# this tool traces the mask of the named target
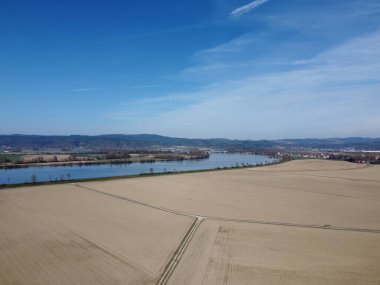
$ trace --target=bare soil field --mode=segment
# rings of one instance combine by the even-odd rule
[[[202,223],[178,266],[168,283],[172,285],[181,284],[193,285],[204,284],[214,285],[227,284],[263,284],[267,285],[276,284],[302,285],[307,284],[339,284],[343,285],[352,284],[379,284],[380,278],[380,234],[341,231],[255,224],[207,220]]]
[[[152,177],[141,179],[124,179],[101,182],[90,182],[85,184],[93,188],[174,210],[205,216],[289,223],[375,229],[380,230],[380,166],[362,167],[364,165],[332,161],[307,160],[303,161],[293,161],[280,166],[285,170],[278,171],[279,165],[255,168],[179,175]],[[303,162],[307,168],[315,170],[305,171],[294,171],[295,167],[300,169]],[[287,172],[284,167],[288,167],[291,171]],[[334,169],[330,171],[321,171],[325,169]]]
[[[302,160],[295,160],[262,168],[258,169],[261,171],[287,171],[285,172],[294,171],[326,171],[355,169],[360,168],[364,168],[368,165],[364,164],[353,163],[342,161],[325,160],[309,159]],[[258,168],[253,169],[257,170]]]
[[[371,165],[367,166],[358,168],[349,169],[335,170],[325,171],[327,170],[309,171],[297,171],[297,174],[308,176],[306,175],[320,177],[341,178],[342,180],[357,181],[375,181],[380,182],[380,178],[379,171],[380,165]],[[263,171],[266,168],[262,168]]]
[[[221,171],[112,180],[97,182],[28,187],[0,191],[0,284],[201,284],[380,284],[380,166],[370,166],[331,161],[308,160],[291,162],[272,166]]]
[[[193,222],[192,218],[172,214],[142,206],[87,190],[77,188],[69,184],[56,186],[32,187],[0,191],[0,284],[154,284],[188,229]]]

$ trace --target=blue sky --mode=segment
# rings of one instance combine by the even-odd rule
[[[0,5],[0,134],[66,134],[151,133],[181,137],[260,139],[318,137],[380,136],[380,0],[326,0],[316,1],[294,0],[272,0],[146,1],[104,1],[97,0],[55,1],[1,0]]]

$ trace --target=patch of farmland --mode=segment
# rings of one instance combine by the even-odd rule
[[[293,171],[319,171],[323,170],[324,171],[345,170],[361,168],[365,168],[367,164],[350,163],[350,162],[330,160],[310,159],[306,159],[302,160],[294,160],[287,162],[279,164],[267,166],[268,167],[257,168],[253,170],[268,171],[284,171],[288,172]]]
[[[0,191],[0,284],[154,284],[193,221],[193,219],[160,211],[94,192],[77,188],[69,184],[56,186],[30,187]]]
[[[309,167],[314,162],[313,168],[323,170],[325,162],[327,170],[333,163],[335,169],[341,168],[345,170],[317,171],[261,171],[267,168],[271,170],[272,166],[256,168],[165,176],[150,177],[139,179],[123,179],[98,182],[91,182],[82,184],[107,192],[167,208],[199,215],[239,219],[246,219],[266,221],[296,223],[316,225],[328,225],[340,227],[366,228],[380,230],[380,181],[375,180],[380,176],[380,166],[376,166],[354,169],[357,164],[316,160],[291,161],[283,166],[294,170],[293,163],[299,168],[302,163]]]
[[[210,285],[231,284],[247,285],[252,284],[288,284],[294,285],[313,284],[317,285],[326,284],[348,285],[353,284],[380,284],[380,234],[369,233],[300,228],[281,226],[263,225],[233,222],[223,222],[212,220],[207,220],[202,223],[179,264],[171,277],[168,284],[172,285],[181,284],[191,285],[206,284]]]

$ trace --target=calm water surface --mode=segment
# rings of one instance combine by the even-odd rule
[[[170,161],[147,163],[115,164],[84,165],[80,166],[45,166],[24,168],[6,169],[0,169],[0,184],[12,184],[30,182],[32,175],[36,175],[37,182],[51,181],[65,179],[77,179],[133,175],[145,173],[150,173],[152,168],[154,173],[160,173],[168,171],[181,171],[196,170],[213,169],[219,167],[229,167],[248,163],[254,165],[261,163],[270,163],[276,159],[260,155],[238,154],[215,153],[210,155],[207,159],[196,160]]]

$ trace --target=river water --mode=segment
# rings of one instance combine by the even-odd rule
[[[25,168],[0,169],[0,184],[13,184],[30,182],[35,174],[37,182],[41,182],[59,180],[76,179],[93,178],[117,176],[125,176],[146,173],[159,173],[173,171],[178,171],[201,170],[228,167],[244,164],[256,165],[262,163],[272,163],[276,159],[265,156],[246,154],[212,153],[209,158],[197,160],[169,161],[164,161],[149,163],[112,164],[60,166],[37,166]]]

